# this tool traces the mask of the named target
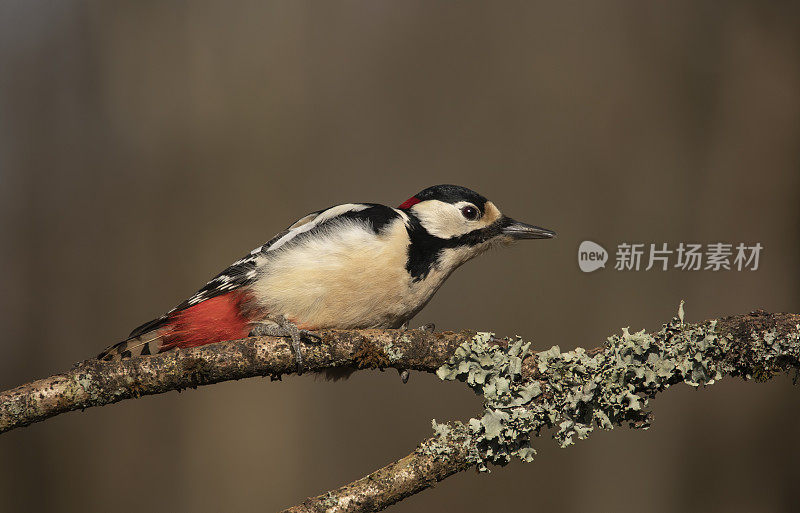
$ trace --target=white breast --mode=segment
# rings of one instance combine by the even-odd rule
[[[341,328],[398,327],[411,315],[416,312],[419,300],[406,270],[408,237],[404,222],[400,219],[391,224],[379,236],[363,222],[344,219],[316,232],[313,237],[300,238],[261,255],[258,261],[259,277],[252,287],[256,300],[271,314],[282,314],[297,324],[310,328],[336,327]]]

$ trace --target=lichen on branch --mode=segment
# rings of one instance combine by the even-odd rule
[[[472,458],[480,471],[488,470],[487,462],[505,466],[514,456],[526,462],[532,461],[535,451],[530,445],[532,436],[538,436],[542,428],[557,428],[554,437],[563,448],[572,445],[575,439],[585,439],[596,428],[609,429],[627,422],[631,427],[646,429],[650,424],[649,400],[674,384],[682,382],[694,387],[710,385],[728,375],[741,375],[746,378],[770,376],[788,363],[796,366],[800,352],[800,324],[781,334],[774,328],[750,333],[746,355],[756,366],[742,366],[741,352],[731,351],[736,346],[733,333],[720,333],[716,321],[693,325],[685,325],[681,316],[672,319],[653,335],[644,330],[631,334],[629,328],[623,328],[621,334],[611,335],[601,349],[587,351],[581,348],[566,352],[555,346],[548,350],[528,355],[530,344],[518,339],[497,344],[492,333],[480,333],[457,348],[452,358],[436,371],[441,380],[461,380],[484,398],[484,409],[480,417],[470,419],[467,425],[472,439]],[[529,379],[522,379],[523,362],[536,367]],[[434,430],[438,437],[448,431],[434,420]]]

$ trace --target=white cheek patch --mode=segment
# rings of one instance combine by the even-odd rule
[[[299,220],[291,226],[288,233],[273,243],[267,250],[267,252],[274,251],[293,239],[298,235],[314,228],[325,221],[348,212],[359,212],[369,207],[367,205],[359,204],[343,204],[335,206],[316,215],[312,214]]]
[[[447,239],[465,234],[473,229],[468,222],[463,216],[458,208],[454,205],[437,200],[426,200],[413,206],[412,210],[418,218],[423,226],[430,234],[440,238]]]
[[[436,200],[428,200],[417,204],[412,209],[428,232],[435,236],[446,239],[463,235],[470,232],[490,226],[503,216],[492,202],[486,202],[483,215],[474,221],[466,220],[461,211],[463,207],[470,206],[476,207],[473,203],[465,201],[450,204]]]

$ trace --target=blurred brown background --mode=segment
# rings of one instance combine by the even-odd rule
[[[503,3],[363,2],[98,2],[3,0],[0,4],[0,193],[2,257],[0,386],[4,389],[69,368],[190,295],[216,272],[307,212],[348,200],[398,204],[427,185],[452,182],[475,188],[516,218],[558,230],[558,240],[527,243],[480,258],[455,274],[413,324],[435,321],[439,329],[475,328],[531,338],[537,348],[595,346],[622,327],[658,329],[684,298],[689,321],[762,309],[800,311],[800,9],[797,2],[736,1]],[[64,416],[0,436],[0,511],[272,511],[340,485],[404,455],[431,433],[430,420],[465,419],[479,411],[479,399],[462,386],[415,373],[405,386],[394,372],[357,374],[345,383],[325,383],[306,375],[277,382],[255,379],[146,398]],[[547,437],[535,441],[540,453],[534,464],[515,463],[485,476],[466,472],[393,508],[397,512],[449,510],[629,511],[798,511],[800,393],[787,376],[765,384],[728,380],[701,392],[678,386],[654,401],[655,425],[648,433],[616,428],[562,451]],[[765,247],[758,272],[614,272],[580,273],[576,261],[577,245],[588,238],[612,250],[618,242],[761,242]]]

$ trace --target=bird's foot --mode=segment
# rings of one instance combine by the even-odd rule
[[[295,353],[297,366],[297,373],[302,374],[303,359],[300,350],[300,346],[303,340],[310,342],[314,341],[317,343],[321,342],[321,337],[313,332],[303,329],[298,328],[297,325],[288,320],[282,315],[268,317],[267,320],[272,322],[260,323],[254,324],[250,332],[249,336],[269,336],[287,338],[291,338],[293,348]]]

